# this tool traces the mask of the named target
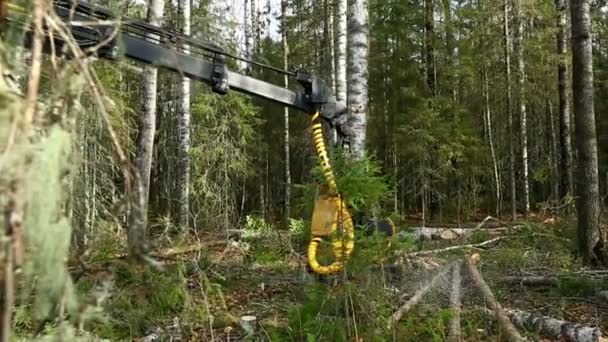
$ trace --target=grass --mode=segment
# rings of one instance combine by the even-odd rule
[[[386,323],[405,293],[411,296],[421,282],[434,272],[409,271],[401,277],[397,292],[386,291],[385,285],[389,285],[379,272],[370,270],[370,265],[393,262],[390,253],[396,249],[415,250],[413,241],[406,238],[395,240],[390,248],[378,237],[359,237],[356,251],[348,266],[349,274],[347,279],[337,275],[338,283],[305,280],[302,270],[289,261],[293,257],[274,234],[260,240],[250,241],[251,249],[241,263],[214,264],[213,250],[204,251],[196,258],[188,258],[168,264],[166,272],[159,272],[125,263],[111,263],[105,275],[87,275],[76,286],[80,294],[92,293],[107,276],[113,285],[112,295],[104,306],[106,319],[91,320],[84,326],[98,336],[112,340],[127,340],[145,335],[155,327],[168,328],[178,318],[185,335],[205,340],[210,338],[211,329],[218,340],[231,328],[232,338],[242,333],[238,326],[239,317],[246,314],[256,314],[261,327],[256,339],[266,341],[346,341],[355,335],[366,341],[418,340],[431,341],[444,341],[452,314],[448,304],[449,286],[446,282],[425,296],[424,300],[407,313],[394,330],[385,330]],[[551,226],[528,223],[511,236],[482,251],[480,270],[500,302],[509,308],[537,311],[556,317],[564,317],[591,323],[595,319],[578,313],[594,309],[588,302],[600,289],[608,289],[607,283],[588,277],[561,277],[557,286],[546,288],[530,288],[506,285],[498,281],[499,276],[524,273],[553,274],[576,271],[582,267],[574,252],[574,244],[571,238],[574,229],[571,225]],[[461,316],[462,335],[468,340],[489,340],[499,332],[494,320],[472,309],[475,304],[483,304],[474,288],[468,286],[463,289],[465,309]],[[444,264],[471,252],[465,249],[431,256],[437,263]],[[492,238],[480,230],[461,243],[477,243]],[[15,316],[23,330],[31,329],[32,322],[18,310]],[[92,258],[97,261],[114,252],[108,244]]]

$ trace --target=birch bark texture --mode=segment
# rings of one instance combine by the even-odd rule
[[[184,230],[188,229],[189,221],[189,199],[190,177],[190,123],[191,119],[190,110],[190,79],[184,76],[181,83],[179,111],[179,140],[178,144],[179,152],[179,168],[177,185],[178,191],[178,225]],[[186,35],[190,35],[191,27],[191,13],[190,0],[179,0],[180,18],[182,22],[182,33]],[[186,44],[183,48],[183,54],[190,54]]]
[[[518,103],[519,107],[520,132],[521,140],[521,159],[523,170],[523,177],[522,175],[523,187],[524,213],[527,214],[530,210],[529,172],[528,153],[527,124],[526,89],[525,90],[526,80],[524,48],[524,17],[522,11],[522,0],[514,0],[514,7],[517,24],[515,35],[515,53],[517,60]]]
[[[580,0],[571,2],[573,81],[573,104],[575,124],[576,144],[578,153],[577,174],[576,180],[578,228],[578,245],[580,253],[586,264],[608,263],[606,255],[606,228],[600,227],[600,207],[598,161],[598,152],[594,106],[593,69],[590,0]]]
[[[146,208],[148,203],[149,193],[150,174],[153,156],[154,137],[156,130],[157,95],[158,69],[153,66],[144,66],[142,71],[141,88],[141,108],[142,112],[136,150],[135,165],[140,176],[143,189],[143,196]],[[151,0],[148,10],[147,17],[147,22],[152,25],[161,27],[164,9],[164,0]],[[149,40],[159,40],[158,35],[148,34]]]
[[[346,102],[347,98],[347,71],[346,67],[347,61],[347,5],[347,0],[338,0],[337,15],[336,19],[337,23],[336,38],[337,36],[336,53],[336,96],[337,101]]]
[[[555,0],[555,4],[558,16],[557,19],[557,33],[556,38],[557,52],[559,57],[558,70],[559,117],[560,151],[560,166],[561,170],[560,193],[561,198],[574,194],[573,183],[572,160],[571,124],[570,120],[569,77],[567,43],[567,23],[566,0]]]
[[[142,71],[141,88],[141,107],[142,113],[139,125],[139,133],[137,141],[134,165],[136,174],[135,198],[135,204],[129,212],[129,226],[127,232],[127,236],[130,253],[137,256],[145,251],[147,219],[147,211],[149,200],[150,177],[153,157],[154,143],[154,138],[156,130],[157,95],[158,69],[153,66],[145,66]],[[164,0],[151,0],[147,11],[147,22],[155,26],[161,27],[164,8]],[[160,39],[157,35],[148,34],[147,38],[151,40]],[[92,199],[96,198],[93,193]]]
[[[369,94],[368,93],[368,80],[369,76],[368,67],[369,43],[369,23],[368,0],[352,0],[349,14],[348,75],[348,85],[347,104],[351,117],[349,124],[349,129],[352,137],[349,143],[352,155],[357,161],[364,157],[366,148]]]
[[[289,221],[291,209],[290,201],[291,197],[291,181],[290,158],[290,137],[289,116],[290,114],[289,107],[285,106],[284,109],[284,142],[285,164],[285,218],[288,225]],[[283,23],[282,28],[283,50],[283,66],[285,70],[288,70],[289,65],[289,48],[287,30],[286,24],[287,10],[288,5],[287,0],[282,0],[282,13]],[[285,88],[289,88],[289,79],[287,75],[284,75],[284,84]]]

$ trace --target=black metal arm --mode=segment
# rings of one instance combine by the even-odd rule
[[[71,29],[73,37],[84,51],[94,46],[96,55],[107,60],[117,60],[122,56],[148,65],[152,65],[172,71],[189,78],[208,84],[216,94],[225,94],[231,90],[262,98],[311,114],[318,112],[332,127],[338,127],[345,122],[346,106],[342,103],[337,101],[331,90],[322,79],[303,70],[293,72],[279,71],[294,77],[304,90],[296,92],[253,77],[228,70],[225,62],[227,58],[245,59],[229,54],[216,45],[151,25],[147,23],[126,17],[118,18],[107,9],[89,4],[85,1],[67,0],[54,0],[54,11]],[[120,20],[121,24],[117,35],[112,35],[117,28],[110,25],[73,26],[77,22],[93,22],[99,20]],[[64,43],[55,33],[54,38],[55,51],[60,50]],[[31,40],[31,32],[25,36],[28,47]],[[184,43],[187,47],[187,53],[183,52]],[[276,68],[267,67],[277,72]],[[64,50],[65,55],[70,53]]]

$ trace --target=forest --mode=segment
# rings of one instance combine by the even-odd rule
[[[608,0],[0,0],[0,224],[0,341],[378,341],[608,341]]]

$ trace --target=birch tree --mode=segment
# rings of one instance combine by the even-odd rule
[[[524,212],[527,214],[530,210],[529,183],[528,146],[527,133],[527,112],[525,94],[526,94],[525,85],[526,74],[525,71],[524,44],[524,29],[523,25],[524,21],[524,17],[522,13],[522,7],[521,0],[515,0],[515,15],[517,22],[515,45],[515,52],[517,60],[517,71],[519,116],[520,124],[521,146],[521,157],[523,169],[523,188]]]
[[[568,194],[573,195],[572,160],[571,132],[570,115],[569,84],[569,78],[567,44],[567,23],[566,0],[555,0],[555,3],[558,15],[557,22],[557,33],[556,37],[557,43],[557,52],[559,57],[558,72],[559,113],[560,157],[561,178],[560,185],[560,197],[564,199]]]
[[[178,144],[179,148],[179,168],[177,185],[178,189],[178,225],[185,230],[188,228],[189,220],[189,198],[190,176],[190,156],[189,158],[190,145],[190,79],[184,76],[181,83],[179,111],[179,140]],[[182,33],[186,35],[190,35],[191,19],[191,13],[190,0],[179,0],[179,9],[180,13],[179,17],[182,22]],[[183,54],[189,54],[187,44],[183,48]]]
[[[149,199],[150,176],[153,157],[154,139],[156,128],[157,94],[157,79],[158,71],[156,67],[152,66],[144,66],[142,73],[141,92],[141,119],[139,123],[139,133],[137,141],[135,160],[134,164],[137,175],[136,179],[139,183],[136,189],[137,202],[140,204],[140,208],[133,208],[129,214],[129,219],[128,240],[131,251],[136,254],[140,252],[141,245],[145,240],[145,234],[147,211]],[[148,10],[147,17],[147,22],[155,26],[161,26],[164,8],[164,0],[151,0]],[[159,39],[158,36],[150,35],[151,40]]]
[[[350,123],[350,127],[352,134],[352,139],[349,144],[354,157],[359,160],[365,155],[368,116],[367,118],[369,96],[368,89],[369,23],[368,4],[368,0],[354,0],[349,11],[349,29],[350,37],[348,46],[349,68],[347,104],[351,116]]]
[[[509,133],[509,157],[510,161],[509,165],[510,177],[510,184],[511,206],[513,220],[516,220],[517,203],[515,173],[514,126],[512,110],[511,73],[511,65],[510,61],[511,55],[511,38],[509,24],[509,0],[504,0],[503,17],[503,23],[505,43],[504,51],[505,59],[506,94],[506,106],[505,110],[508,117]]]
[[[607,241],[607,228],[600,226],[600,203],[598,165],[598,152],[594,105],[594,85],[591,23],[590,0],[581,0],[571,2],[573,81],[573,104],[575,124],[576,146],[578,151],[577,180],[576,188],[577,196],[578,235],[579,252],[587,264],[608,264]]]
[[[336,35],[337,39],[336,54],[337,65],[336,66],[336,97],[338,101],[346,102],[347,98],[347,72],[346,68],[347,58],[347,0],[338,0],[337,17],[336,16],[337,26]]]
[[[285,106],[284,109],[284,139],[285,167],[285,218],[288,220],[290,216],[291,180],[290,163],[290,141],[289,116],[290,114],[289,107]],[[287,0],[282,0],[282,13],[283,25],[282,29],[283,49],[283,66],[286,71],[289,66],[289,45],[287,39]],[[289,79],[288,75],[284,75],[284,84],[285,88],[289,88]]]

